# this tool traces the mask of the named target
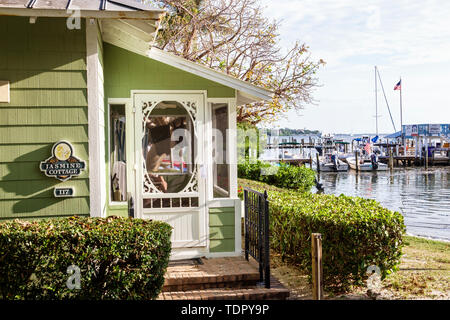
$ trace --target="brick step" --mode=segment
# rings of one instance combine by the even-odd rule
[[[216,288],[220,289],[223,288],[233,288],[237,289],[241,288],[243,289],[255,286],[259,280],[259,273],[257,276],[251,275],[241,275],[210,276],[204,277],[195,277],[179,278],[166,280],[162,290],[164,292],[182,291],[207,289]]]
[[[269,289],[257,287],[242,289],[220,288],[197,290],[167,292],[161,293],[158,299],[163,300],[286,300],[289,296],[289,290],[282,288],[273,288]]]
[[[243,288],[213,288],[197,290],[191,290],[163,292],[159,295],[158,300],[284,300],[288,299],[290,295],[290,291],[283,286],[276,278],[271,277],[271,288],[267,289],[259,284],[254,286]]]
[[[260,277],[259,272],[256,266],[242,259],[220,258],[222,259],[203,259],[198,263],[190,261],[174,263],[170,264],[166,273],[164,285],[162,289],[163,292],[179,292],[192,290],[232,288],[238,288],[245,289],[256,285]]]
[[[258,265],[253,260],[247,261],[242,257],[231,257],[227,258],[221,258],[207,259],[205,258],[181,261],[172,261],[169,265],[165,277],[165,282],[158,299],[163,300],[255,300],[265,299],[283,300],[288,298],[290,293],[277,279],[271,276],[271,288],[267,289],[258,283],[260,278]]]

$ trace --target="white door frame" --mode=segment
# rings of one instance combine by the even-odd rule
[[[133,160],[135,188],[134,187],[135,213],[136,218],[148,218],[157,219],[155,216],[165,217],[170,222],[170,215],[177,216],[181,219],[190,215],[198,214],[198,225],[192,228],[198,232],[198,239],[178,240],[172,240],[172,246],[175,248],[190,248],[203,247],[207,250],[209,245],[208,236],[207,192],[206,179],[203,173],[208,171],[203,166],[208,163],[207,158],[207,146],[203,143],[207,138],[205,129],[208,122],[205,112],[207,105],[207,92],[203,90],[132,90],[131,95],[133,103],[134,125],[134,155]],[[195,124],[196,130],[196,147],[197,151],[196,164],[198,167],[198,192],[180,194],[181,197],[195,196],[199,198],[199,204],[198,208],[171,208],[149,209],[143,209],[143,166],[141,165],[142,157],[142,135],[138,131],[142,126],[143,117],[142,106],[138,104],[138,100],[142,99],[141,95],[146,95],[156,101],[165,101],[163,100],[179,101],[190,98],[198,101]],[[159,198],[173,197],[174,194],[157,193],[155,196]],[[153,195],[147,194],[147,197],[153,197]],[[193,226],[185,226],[188,228]]]

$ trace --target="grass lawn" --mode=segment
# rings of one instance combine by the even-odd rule
[[[450,299],[450,243],[434,241],[415,237],[406,236],[405,239],[407,243],[404,248],[400,266],[400,270],[383,280],[378,288],[373,290],[374,294],[368,295],[367,288],[357,288],[350,292],[344,295],[333,296],[329,294],[325,294],[325,298],[330,299],[436,299]],[[276,253],[272,253],[272,274],[291,290],[291,299],[312,299],[311,286],[308,281],[308,275],[297,266],[283,262]]]

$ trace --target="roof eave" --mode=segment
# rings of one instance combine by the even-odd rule
[[[119,11],[97,10],[80,10],[79,18],[113,19],[125,19],[148,20],[159,20],[165,15],[165,10],[155,9],[154,10],[144,11]],[[38,17],[69,17],[73,15],[73,10],[47,9],[42,9],[14,8],[0,7],[0,16],[15,16]]]

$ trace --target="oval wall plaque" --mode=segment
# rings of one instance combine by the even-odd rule
[[[46,160],[40,163],[40,170],[44,172],[46,176],[55,178],[61,181],[65,181],[70,179],[73,177],[80,175],[83,170],[85,170],[85,161],[79,159],[74,156],[73,151],[73,147],[69,142],[65,141],[60,141],[55,143],[52,149],[52,156]]]

